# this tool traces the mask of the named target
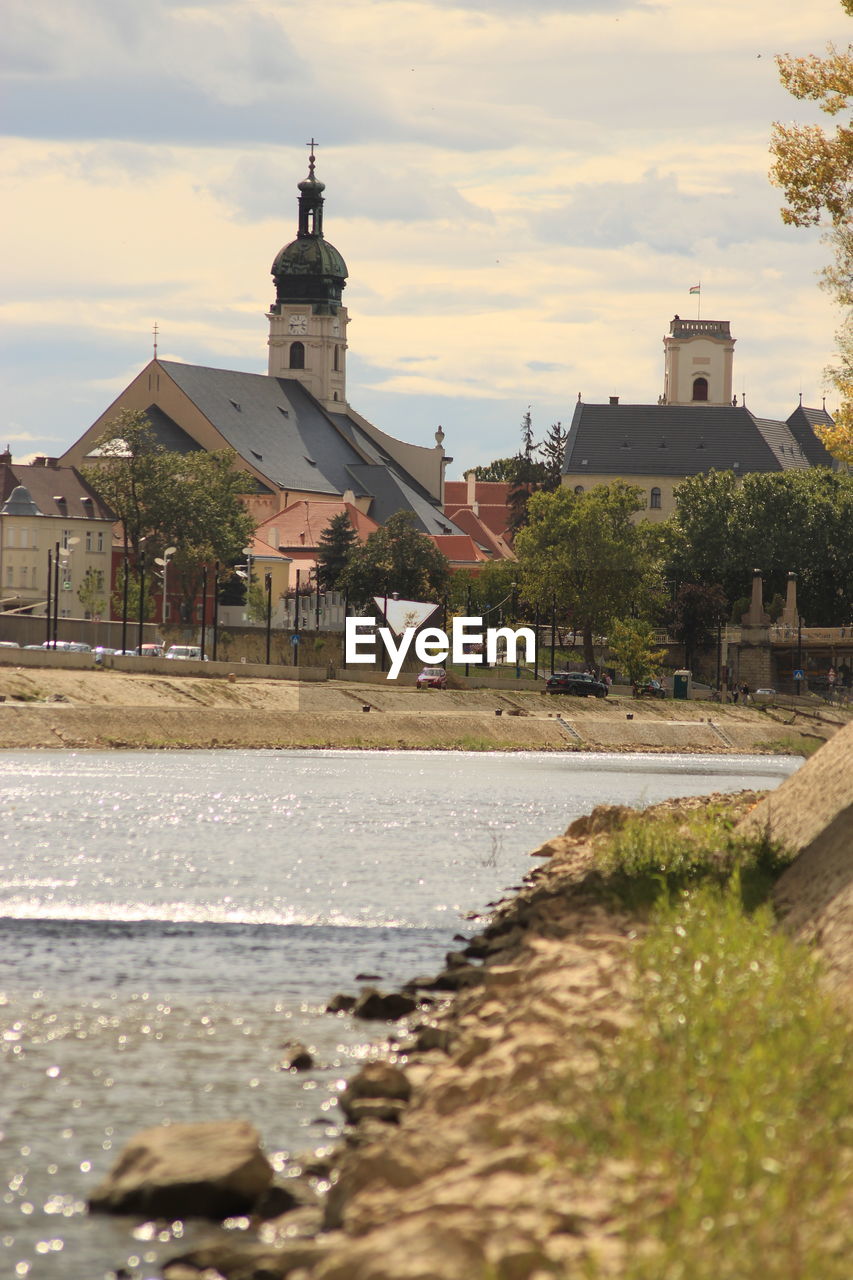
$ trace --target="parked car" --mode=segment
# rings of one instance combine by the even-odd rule
[[[553,694],[563,693],[583,697],[593,696],[601,698],[606,697],[608,693],[608,687],[606,683],[586,673],[574,672],[556,672],[546,680],[545,692]]]
[[[39,649],[60,652],[75,652],[92,653],[91,646],[82,642],[73,642],[62,640],[55,641],[46,641],[38,645],[25,646],[30,649]]]
[[[200,646],[180,645],[171,645],[164,656],[169,659],[188,660],[202,660],[202,652]]]
[[[0,648],[14,648],[16,649],[20,647],[17,642],[7,641],[0,641]]]
[[[636,683],[633,687],[633,694],[636,698],[645,696],[662,699],[667,696],[665,687],[658,679],[649,679]]]
[[[425,667],[418,675],[416,683],[418,689],[429,688],[445,689],[447,685],[447,677],[446,670],[442,667]]]
[[[141,646],[141,656],[146,657],[160,657],[164,656],[164,645],[159,643],[146,643]]]

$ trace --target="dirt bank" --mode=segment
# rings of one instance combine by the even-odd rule
[[[806,715],[785,709],[721,706],[705,702],[648,702],[614,694],[606,700],[558,698],[527,690],[419,691],[409,688],[339,681],[315,683],[235,677],[205,678],[96,670],[2,666],[0,674],[0,749],[39,748],[202,748],[206,747],[521,750],[602,750],[730,752],[775,750],[792,747],[801,734],[813,741],[830,737],[849,716],[831,707]]]

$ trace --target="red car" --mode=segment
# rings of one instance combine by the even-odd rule
[[[441,667],[425,667],[418,675],[416,683],[418,689],[428,688],[445,689],[447,684],[447,675],[445,669]]]

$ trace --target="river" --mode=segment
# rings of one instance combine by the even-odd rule
[[[157,1276],[159,1260],[177,1250],[173,1232],[85,1214],[85,1198],[137,1129],[162,1122],[245,1117],[256,1123],[275,1167],[336,1134],[335,1090],[365,1056],[381,1028],[322,1012],[328,997],[338,990],[356,992],[368,974],[386,989],[439,968],[456,932],[473,933],[479,914],[530,871],[529,851],[599,803],[650,804],[667,797],[777,786],[801,761],[761,756],[486,754],[408,752],[3,752],[0,855],[0,995],[2,1022],[0,1274],[37,1280],[97,1280],[122,1266],[133,1277]],[[317,1068],[298,1077],[279,1068],[287,1043],[298,1040],[312,1047]]]

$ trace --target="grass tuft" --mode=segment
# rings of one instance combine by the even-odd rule
[[[765,900],[775,880],[791,858],[780,845],[764,833],[747,837],[735,835],[733,819],[722,805],[682,814],[657,816],[640,814],[627,820],[598,855],[597,870],[603,876],[605,893],[633,910],[646,911],[661,898],[668,899],[706,883],[720,887],[731,885],[739,893],[744,909],[751,910]]]
[[[621,1229],[627,1246],[623,1280],[849,1280],[853,1243],[853,1078],[848,1065],[850,1028],[840,1011],[818,989],[814,956],[776,931],[769,907],[744,915],[739,892],[706,886],[675,902],[660,906],[636,953],[639,1018],[611,1049],[597,1088],[581,1094],[567,1082],[566,1158],[590,1167],[601,1160],[623,1160],[635,1171]]]

